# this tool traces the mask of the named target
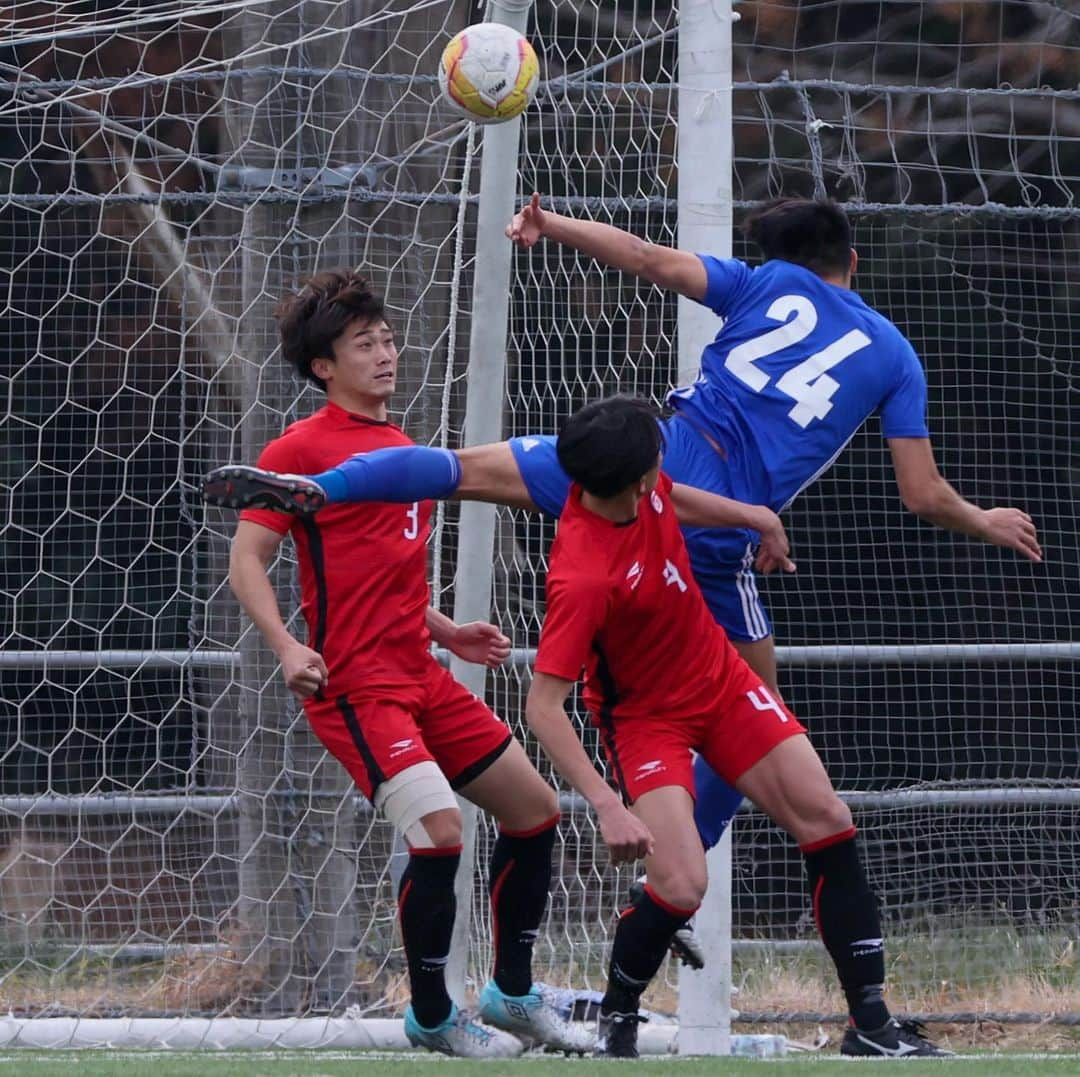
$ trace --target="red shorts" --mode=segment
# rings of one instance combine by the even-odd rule
[[[432,659],[430,671],[414,685],[360,692],[322,701],[307,699],[304,705],[308,721],[321,742],[340,761],[369,801],[383,781],[420,762],[435,761],[455,790],[475,779],[506,750],[513,738],[507,726],[492,713],[485,703],[454,679],[450,673]]]
[[[693,752],[698,752],[723,779],[731,785],[782,741],[807,732],[781,701],[777,701],[745,662],[740,658],[731,662],[730,673],[713,709],[697,715],[619,718],[598,721],[609,766],[609,775],[629,805],[646,792],[665,786],[682,786],[694,797]]]

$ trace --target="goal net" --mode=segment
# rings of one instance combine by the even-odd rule
[[[462,437],[475,248],[480,136],[438,100],[436,62],[448,36],[484,14],[471,3],[118,0],[90,5],[10,4],[0,38],[4,358],[4,622],[0,811],[0,1003],[17,1018],[188,1018],[188,1042],[212,1043],[227,1020],[324,1015],[331,1043],[344,1016],[399,1017],[407,995],[393,899],[403,851],[316,743],[224,582],[233,515],[202,508],[196,482],[211,465],[254,460],[263,443],[321,403],[285,373],[270,316],[275,300],[318,267],[357,263],[383,284],[404,347],[396,415],[416,441],[455,446]],[[1079,1013],[1074,957],[1080,787],[1076,741],[1076,408],[1080,139],[1075,114],[1080,19],[1061,2],[776,3],[739,3],[733,50],[735,215],[777,194],[829,194],[848,204],[860,253],[859,292],[907,333],[928,368],[933,438],[944,475],[978,505],[1021,505],[1037,520],[1047,558],[1042,566],[921,524],[903,510],[874,424],[787,514],[799,575],[762,584],[781,648],[781,686],[854,809],[891,938],[890,994],[898,1007],[923,1013]],[[541,190],[554,207],[674,244],[678,226],[678,13],[671,4],[537,2],[529,24],[545,79],[523,125],[519,191]],[[547,432],[584,400],[620,388],[661,399],[678,375],[675,299],[549,246],[514,257],[504,434]],[[749,1019],[843,1011],[814,933],[796,851],[752,810],[735,825],[733,940],[737,1008]],[[566,795],[549,917],[537,950],[536,977],[577,990],[601,988],[614,917],[631,877],[610,868],[589,814]],[[500,511],[494,560],[495,612],[521,657],[488,680],[490,700],[541,758],[519,722],[541,615],[548,520]],[[468,979],[481,982],[491,955],[483,876],[491,834],[480,826]],[[451,610],[459,516],[441,511],[431,557],[436,602]],[[646,1001],[655,1011],[673,1013],[679,973],[669,968]],[[283,608],[295,611],[294,564],[287,550],[273,570]]]

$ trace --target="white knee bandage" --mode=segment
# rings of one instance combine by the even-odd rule
[[[408,768],[380,784],[375,794],[374,803],[385,819],[392,824],[412,848],[432,848],[434,844],[421,821],[423,817],[437,810],[458,808],[456,798],[445,776],[433,761],[425,761]]]

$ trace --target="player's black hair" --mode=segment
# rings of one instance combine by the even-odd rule
[[[334,358],[333,343],[354,320],[361,319],[368,322],[385,321],[384,300],[359,271],[348,268],[325,270],[311,277],[298,293],[285,296],[274,311],[284,358],[304,378],[325,391],[327,384],[312,371],[312,362],[319,357]]]
[[[655,408],[646,400],[626,395],[616,395],[585,405],[564,423],[557,440],[557,453],[560,464],[569,476],[591,494],[600,498],[612,497],[636,483],[656,465],[662,445],[662,437]]]
[[[796,198],[774,200],[752,211],[743,224],[743,233],[760,248],[766,260],[779,259],[801,265],[820,275],[844,275],[849,271],[851,254],[851,228],[846,214],[840,206],[829,200],[813,200]]]

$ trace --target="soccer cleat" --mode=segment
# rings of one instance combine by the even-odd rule
[[[594,1057],[623,1058],[639,1058],[637,1046],[637,1026],[648,1019],[637,1013],[627,1014],[615,1012],[607,1013],[601,1011],[598,1021],[597,1036]]]
[[[513,1058],[523,1053],[524,1046],[516,1037],[500,1030],[483,1025],[470,1012],[453,1005],[449,1016],[434,1028],[428,1029],[418,1023],[410,1004],[405,1014],[404,1026],[407,1039],[415,1046],[454,1057],[471,1058]]]
[[[683,964],[695,970],[699,970],[705,968],[705,956],[692,927],[689,923],[676,931],[669,943],[669,949],[673,956]],[[643,876],[632,882],[629,888],[629,894],[631,902],[635,901],[644,893],[644,889],[647,879]]]
[[[937,1046],[927,1038],[925,1026],[921,1022],[914,1020],[898,1021],[893,1017],[883,1027],[872,1031],[860,1030],[852,1025],[847,1028],[840,1047],[840,1053],[846,1056],[869,1057],[949,1057],[954,1053]]]
[[[692,926],[688,924],[676,931],[669,943],[669,948],[672,954],[683,964],[695,970],[699,970],[705,968],[705,957]]]
[[[513,1034],[531,1044],[541,1044],[556,1051],[583,1053],[592,1050],[595,1044],[595,1034],[587,1026],[567,1020],[559,1011],[556,992],[544,985],[534,983],[528,994],[521,996],[505,995],[492,979],[484,986],[479,999],[479,1017],[488,1024]]]
[[[205,476],[201,484],[201,495],[204,501],[214,505],[235,509],[261,508],[299,515],[311,515],[326,505],[326,494],[318,483],[303,476],[278,473],[244,465],[230,465],[214,469]]]

